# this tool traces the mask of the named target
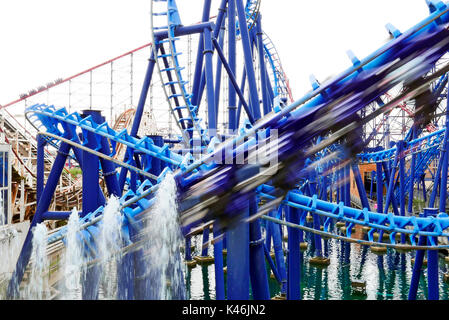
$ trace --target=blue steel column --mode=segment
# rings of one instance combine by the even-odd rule
[[[215,282],[215,286],[216,300],[224,300],[225,298],[224,274],[223,271],[223,240],[219,240],[214,243],[214,260]],[[213,232],[214,238],[217,238],[220,234],[218,233],[219,227],[218,223],[216,222],[214,223]]]
[[[260,66],[260,70],[261,86],[263,106],[264,116],[271,112],[270,105],[267,90],[267,84],[266,71],[265,60],[264,47],[262,37],[263,34],[262,30],[261,15],[259,14],[256,25],[257,29],[257,44],[259,56]]]
[[[199,111],[206,80],[206,76],[203,68],[203,60],[204,56],[203,52],[204,48],[204,34],[200,33],[199,43],[193,84],[192,89],[192,105],[197,106]],[[218,38],[222,23],[225,17],[226,11],[226,6],[227,0],[222,0],[219,10],[213,35],[214,39]],[[203,21],[208,21],[210,12],[210,1],[205,1],[203,12]]]
[[[345,179],[344,190],[345,198],[344,202],[346,206],[350,207],[351,206],[350,193],[350,165],[346,165],[343,170],[344,170]],[[345,262],[348,263],[350,262],[350,258],[351,244],[348,242],[344,241],[345,255]],[[350,224],[346,223],[346,227]]]
[[[427,250],[428,264],[427,263],[428,285],[428,300],[439,300],[439,277],[438,254],[438,250]],[[438,209],[427,209],[427,215],[430,216],[436,217],[438,213]],[[436,244],[438,243],[437,237],[433,237]],[[427,238],[427,244],[430,245],[430,240],[431,239]],[[444,212],[440,208],[439,212]]]
[[[417,293],[419,282],[421,276],[425,250],[416,250],[415,261],[413,268],[411,281],[409,291],[408,300],[416,300]],[[430,278],[429,286],[432,286],[429,294],[429,298],[435,298],[434,293],[435,295],[435,289],[433,285],[434,278],[433,273]],[[420,217],[427,217],[433,214],[435,210],[431,208],[425,208],[423,214],[420,214]],[[420,236],[418,241],[418,245],[421,246],[426,245],[427,241],[427,236]],[[432,262],[431,273],[435,272],[434,271],[433,267],[434,261],[432,256]],[[438,278],[436,288],[438,291]],[[438,276],[438,269],[436,273]],[[438,254],[438,251],[435,252]],[[428,263],[429,266],[429,260]]]
[[[220,100],[221,79],[222,75],[222,69],[223,65],[221,59],[218,58],[217,61],[216,69],[215,82],[215,106],[216,122],[218,125],[218,119]],[[222,49],[224,43],[225,33],[226,27],[225,29],[225,24],[223,23],[220,29],[219,38],[219,45]]]
[[[400,183],[399,181],[400,195],[400,214],[401,216],[405,216],[405,166],[405,158],[403,155],[404,145],[405,145],[404,141],[398,141],[397,148],[398,146],[398,151],[400,159],[399,162],[399,175]],[[401,234],[401,243],[405,243],[405,234]]]
[[[357,187],[361,201],[363,207],[369,209],[367,210],[371,211],[369,203],[364,186],[360,173],[360,171],[357,162],[353,162],[352,165],[352,169]]]
[[[109,196],[113,195],[117,198],[121,196],[121,192],[119,187],[118,180],[116,172],[116,167],[114,163],[105,159],[101,158],[100,157],[100,161]],[[101,147],[100,151],[105,155],[109,155],[111,150],[110,149],[108,139],[102,136],[101,141]],[[105,121],[105,117],[101,117],[101,122]]]
[[[414,190],[415,172],[416,158],[416,154],[412,152],[412,155],[410,167],[410,178],[408,194],[409,196],[408,201],[408,205],[407,212],[408,210],[408,215],[412,215],[413,213],[413,206]],[[416,137],[416,127],[414,124],[412,128],[411,140],[414,140]],[[418,184],[419,186],[419,182],[418,180]]]
[[[300,284],[301,278],[301,269],[299,238],[299,230],[288,226],[288,267],[287,298],[289,300],[301,300],[301,288]],[[298,209],[287,206],[285,206],[286,214],[288,221],[294,224],[299,224],[299,215],[300,211]]]
[[[50,205],[60,177],[71,147],[65,143],[61,143],[60,147],[52,168],[41,196],[41,200],[37,205],[36,211],[30,225],[30,227],[24,242],[13,273],[7,289],[7,295],[8,299],[17,298],[19,294],[19,286],[23,278],[24,273],[30,259],[32,250],[33,229],[35,226],[43,221],[42,216],[45,212],[47,212]]]
[[[316,178],[316,173],[314,170],[310,172],[309,176],[309,180],[310,196],[312,197],[317,194],[317,190],[316,185],[317,185]],[[314,234],[315,252],[316,256],[321,257],[323,256],[322,251],[322,247],[321,236],[318,234]],[[320,229],[320,217],[317,213],[312,213],[313,221],[313,227],[314,229],[319,231]],[[308,159],[306,161],[306,166],[310,165],[312,160]]]
[[[382,163],[377,161],[376,166],[376,185],[377,205],[377,212],[382,214],[383,210],[383,189],[382,170]]]
[[[207,92],[208,114],[208,132],[210,137],[216,136],[217,124],[217,118],[215,104],[215,98],[213,74],[213,52],[212,37],[211,31],[206,27],[203,32],[204,44],[205,67],[206,81]]]
[[[229,0],[228,3],[228,54],[229,66],[233,74],[236,75],[236,18],[235,20],[236,13],[235,0]],[[228,107],[229,113],[228,112],[229,129],[234,131],[237,127],[236,120],[236,93],[232,82],[229,78],[229,89],[228,93],[229,97],[229,105]]]
[[[227,300],[249,300],[249,282],[250,284],[249,275],[249,227],[248,223],[241,223],[228,231],[226,235],[227,239]],[[249,212],[246,208],[242,213],[242,218],[248,217]]]
[[[388,212],[388,208],[390,205],[391,199],[394,198],[394,189],[395,185],[394,180],[396,173],[396,169],[398,165],[399,160],[401,151],[400,150],[399,141],[396,145],[396,153],[394,159],[393,165],[391,167],[389,174],[390,174],[389,179],[387,194],[385,198],[385,207],[383,210],[384,214]],[[388,177],[387,172],[387,170],[385,170],[385,177]]]
[[[448,171],[449,154],[448,150],[449,148],[449,144],[448,140],[445,140],[443,146],[444,146],[442,152],[444,153],[444,157],[440,160],[442,162],[441,175],[440,186],[439,184],[440,191],[439,208],[440,212],[445,212],[446,206],[447,191]],[[449,122],[445,125],[449,128]]]
[[[273,238],[273,244],[277,269],[281,279],[281,292],[286,294],[287,290],[287,274],[284,257],[284,253],[282,245],[281,226],[270,221],[271,226],[271,230]],[[269,216],[275,217],[275,212],[271,212]]]
[[[255,119],[257,120],[261,118],[260,107],[256,80],[253,66],[251,44],[248,30],[246,26],[246,17],[244,8],[242,0],[237,0],[236,4],[241,34],[241,40],[243,48],[244,57],[246,74],[247,74],[249,90],[250,94],[250,103],[253,114]]]
[[[264,241],[260,228],[260,219],[256,219],[254,222],[250,223],[249,229],[250,233],[250,271],[251,287],[254,300],[270,300],[270,295],[265,262],[263,245]],[[258,209],[256,197],[254,196],[249,199],[249,210],[250,216],[256,214]]]
[[[271,251],[272,243],[272,222],[270,221],[265,221],[265,236],[266,234],[265,244],[267,248],[267,250]],[[270,213],[270,217],[272,215],[271,211]]]
[[[423,192],[423,196],[424,202],[427,202],[427,195],[425,181],[425,175],[423,175],[421,180],[422,184]]]
[[[200,33],[199,41],[198,46],[197,53],[197,57],[195,66],[194,77],[192,87],[192,105],[196,106],[199,105],[200,100],[198,95],[200,91],[199,88],[201,79],[203,75],[202,71],[203,67],[203,62],[204,54],[203,56],[204,44],[204,34]],[[206,22],[209,21],[210,12],[211,8],[211,0],[205,0],[203,5],[202,22]]]
[[[213,43],[217,51],[219,57],[224,67],[228,74],[230,81],[231,82],[236,93],[239,98],[238,117],[240,116],[240,115],[242,104],[248,116],[248,120],[253,124],[255,122],[251,111],[244,98],[244,95],[242,91],[238,86],[234,75],[231,70],[229,65],[226,60],[222,51],[219,44],[217,43],[216,39],[213,39]],[[237,123],[238,125],[238,120]]]
[[[393,196],[391,196],[390,199],[389,204],[391,203],[393,208],[393,212],[397,215],[399,215],[399,211],[398,206],[396,202],[396,198]],[[382,162],[382,164],[385,174],[386,177],[390,177],[390,168],[389,170],[387,161]],[[389,186],[389,184],[388,183],[386,186],[387,190]],[[388,206],[389,208],[389,205]]]
[[[82,216],[94,211],[99,207],[100,191],[98,187],[99,181],[99,158],[96,156],[86,151],[82,151],[82,156],[83,160],[82,179],[83,188],[82,193],[83,198],[82,207]],[[82,296],[83,300],[98,300],[98,293],[100,277],[100,267],[97,265],[93,265],[86,270],[82,288]],[[91,116],[93,121],[99,124],[101,123],[101,112],[94,110],[85,110],[82,115],[83,117]],[[97,148],[96,138],[94,133],[88,131],[87,136],[87,147],[94,150]]]
[[[238,127],[239,126],[242,108],[242,104],[243,106],[242,100],[240,100],[237,108],[236,121],[236,127]],[[242,92],[244,92],[246,83],[246,69],[244,68],[243,70],[240,88],[241,93]],[[254,115],[252,109],[251,108],[250,113],[254,118]]]

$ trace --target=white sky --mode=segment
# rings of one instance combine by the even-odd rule
[[[68,77],[90,67],[150,42],[150,0],[38,0],[0,0],[0,105],[16,99],[21,94],[55,79]],[[284,68],[289,78],[295,99],[300,99],[311,87],[308,81],[311,72],[322,82],[328,77],[342,72],[351,66],[345,52],[350,49],[361,59],[380,47],[389,37],[384,25],[389,22],[403,32],[415,25],[429,14],[425,0],[322,0],[318,1],[292,0],[262,0],[263,27],[278,49]],[[203,0],[177,0],[182,21],[185,25],[200,21]],[[215,9],[221,0],[213,0]],[[218,13],[214,8],[212,15]]]

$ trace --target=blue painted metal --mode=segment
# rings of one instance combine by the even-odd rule
[[[227,291],[227,300],[249,300],[249,285],[250,281],[249,276],[250,272],[249,251],[249,224],[239,224],[227,232]],[[249,215],[248,208],[242,212],[242,216],[244,217]]]
[[[300,259],[299,236],[299,231],[294,228],[288,228],[288,269],[287,276],[288,274],[287,291],[287,300],[301,300],[301,266]],[[299,223],[299,210],[287,206],[284,207],[286,211],[287,221],[294,223]]]
[[[83,151],[83,163],[82,178],[83,186],[82,197],[83,195],[82,210],[83,214],[95,211],[99,206],[104,205],[100,200],[98,184],[99,178],[99,164],[98,157],[88,152]],[[85,271],[84,279],[82,287],[82,298],[85,300],[98,300],[98,291],[100,280],[99,276],[101,272],[100,266],[96,265],[93,265]],[[92,121],[98,124],[103,120],[100,112],[93,110],[87,110],[83,112],[84,118],[91,117]],[[86,146],[93,149],[97,146],[96,140],[97,138],[95,134],[89,131],[84,137],[85,138],[84,142]]]
[[[216,300],[225,300],[225,283],[223,269],[224,264],[223,261],[223,241],[221,240],[214,243],[214,259],[215,281],[215,288]],[[219,232],[217,232],[218,228],[218,225],[215,225],[213,229],[214,233],[214,239],[220,236]]]
[[[259,218],[253,222],[249,224],[249,237],[250,241],[249,246],[249,253],[250,275],[252,295],[255,300],[269,300],[270,296],[268,280],[265,263],[263,247],[264,243],[264,239],[262,236]],[[256,197],[253,197],[249,203],[249,214],[253,215],[257,213],[258,208]]]
[[[352,166],[351,166],[354,176],[357,187],[358,192],[361,200],[362,206],[370,211],[371,211],[370,207],[363,182],[361,177],[359,168],[357,163],[352,163]]]
[[[265,57],[264,46],[262,37],[263,33],[262,30],[261,15],[259,14],[257,18],[256,27],[257,37],[257,41],[258,55],[260,63],[260,74],[262,91],[263,111],[264,116],[271,112],[271,107],[269,100],[267,86],[267,82],[265,61]]]
[[[251,42],[249,33],[246,28],[241,28],[241,41],[243,48],[245,69],[248,80],[248,84],[250,95],[250,104],[255,120],[261,119],[260,106],[256,82],[255,73],[253,68],[252,57]],[[245,12],[242,1],[237,1],[236,3],[238,20],[241,26],[242,25],[246,24],[246,19]]]
[[[166,7],[167,24],[154,33],[161,54],[150,62],[140,101],[145,100],[154,62],[161,61],[167,70],[161,70],[170,80],[163,86],[174,94],[167,98],[175,100],[175,113],[183,115],[179,120],[182,129],[188,131],[188,145],[194,141],[193,131],[198,130],[201,137],[207,132],[200,127],[197,111],[204,86],[207,91],[210,134],[217,126],[219,82],[214,88],[212,57],[215,50],[228,74],[230,82],[229,129],[238,128],[241,106],[245,107],[252,126],[244,126],[237,137],[233,137],[196,162],[189,156],[182,157],[165,145],[149,137],[135,138],[141,120],[137,115],[131,133],[115,132],[94,113],[84,118],[77,113],[69,114],[64,110],[37,104],[26,110],[36,119],[35,124],[54,134],[78,141],[74,128],[82,129],[82,145],[110,156],[114,155],[117,142],[127,146],[125,163],[132,164],[159,177],[163,175],[163,166],[169,166],[175,171],[181,205],[181,222],[194,202],[209,204],[209,195],[218,196],[225,206],[206,207],[204,217],[194,223],[204,223],[214,219],[214,239],[226,231],[228,252],[228,299],[248,299],[250,277],[254,298],[269,298],[262,249],[262,244],[259,221],[226,225],[220,218],[246,218],[259,212],[254,201],[256,195],[269,200],[276,199],[286,208],[287,221],[304,227],[306,211],[314,215],[313,236],[317,254],[322,255],[320,225],[324,227],[324,233],[332,235],[332,220],[347,222],[346,240],[350,238],[353,225],[373,227],[367,238],[372,242],[374,230],[391,232],[390,245],[396,245],[394,234],[400,232],[408,236],[412,245],[416,245],[416,237],[429,241],[428,246],[434,249],[445,247],[436,242],[436,237],[448,237],[449,219],[445,212],[432,217],[405,217],[405,193],[412,195],[414,183],[438,155],[442,142],[447,140],[447,129],[416,139],[417,135],[390,149],[356,156],[363,162],[377,162],[377,213],[371,212],[357,165],[351,164],[364,209],[350,208],[349,165],[337,171],[337,181],[342,182],[337,191],[339,205],[327,202],[328,178],[325,173],[348,157],[347,149],[340,160],[327,161],[323,164],[305,160],[302,153],[310,141],[326,142],[329,124],[315,123],[311,119],[320,118],[323,112],[331,114],[335,132],[352,122],[354,114],[408,77],[415,79],[427,73],[435,62],[449,49],[446,30],[440,25],[449,21],[447,6],[437,1],[428,2],[431,15],[413,28],[402,34],[389,24],[388,29],[395,38],[367,58],[360,60],[352,55],[353,67],[323,84],[313,81],[314,89],[301,99],[261,119],[259,101],[253,63],[253,46],[256,41],[260,61],[268,59],[273,69],[273,58],[262,37],[261,18],[248,17],[248,12],[256,3],[249,0],[245,9],[241,0],[223,0],[216,27],[209,23],[190,28],[182,26],[175,0],[169,0]],[[107,160],[100,160],[110,193],[119,196],[122,205],[135,201],[132,206],[123,208],[123,222],[125,233],[133,243],[138,229],[140,215],[153,204],[150,191],[158,187],[132,171],[128,193],[121,195],[127,174],[123,169],[119,181],[113,173],[116,167]],[[255,147],[273,128],[280,131],[279,161],[286,168],[269,177],[259,177],[259,167],[252,170],[244,166],[224,166],[212,160],[231,144],[234,157],[251,154],[248,150]],[[99,159],[89,152],[74,149],[83,171],[85,180],[82,223],[91,224],[85,231],[85,242],[95,249],[95,229],[102,212],[104,203],[98,188]],[[289,236],[288,275],[284,274],[279,225],[272,222],[267,226],[271,231],[275,247],[278,279],[287,278],[287,298],[300,299],[300,260],[299,243],[303,232],[292,226],[288,227]],[[175,37],[188,32],[200,33],[200,42],[192,93],[187,93],[177,55]],[[222,53],[222,36],[216,41],[225,17],[225,4],[228,3],[228,25],[235,29],[235,12],[239,22],[242,39],[245,67],[240,88],[235,81],[235,31],[229,37],[229,64]],[[144,276],[138,253],[120,266],[119,297],[145,297],[146,280],[131,286],[131,279],[122,271],[131,266],[136,277]],[[280,95],[280,78],[274,73],[274,86],[270,88],[268,72],[263,64],[260,71],[264,116],[277,104],[271,100]],[[67,213],[48,212],[47,198],[53,196],[54,190],[50,177],[39,201],[35,217],[36,221],[51,217],[66,217]],[[224,299],[224,281],[222,277],[221,242],[215,242],[214,247],[216,266],[217,299]],[[197,198],[184,198],[198,182],[204,182],[212,173],[220,176]],[[435,179],[440,179],[442,203],[446,199],[447,153],[443,148],[441,166]],[[431,251],[429,298],[437,297],[435,258],[436,249]],[[66,151],[52,169],[53,181],[71,148],[63,143],[50,141],[60,147],[60,152]],[[17,284],[27,260],[29,245],[21,251],[21,259],[12,283]],[[420,152],[409,173],[405,175],[405,155]],[[209,21],[211,0],[204,3],[202,22]],[[246,80],[250,91],[250,106],[246,108],[243,93]],[[97,270],[87,274],[94,283],[90,296],[95,298]],[[383,211],[383,178],[389,179],[386,203]],[[289,190],[298,189],[298,182],[306,180],[306,195]],[[400,215],[388,213],[389,203],[397,211],[396,201],[400,202]],[[399,164],[399,187],[395,192],[395,172]],[[409,59],[414,65],[409,69],[398,61]],[[48,240],[53,241],[67,232],[64,228]],[[324,155],[336,151],[330,147],[317,158],[323,161]],[[407,77],[397,76],[396,71],[405,69]],[[235,116],[236,93],[241,99]],[[346,149],[354,147],[347,135]],[[240,184],[248,185],[252,188],[233,189]],[[169,59],[174,63],[174,69],[168,71]],[[393,78],[387,85],[383,81],[387,76]],[[139,102],[139,115],[143,112],[143,104]],[[183,225],[185,234],[192,225]],[[393,155],[395,160],[392,166],[388,166]],[[182,114],[180,110],[188,111],[188,117]],[[169,44],[169,51],[165,51],[164,44]],[[387,64],[393,72],[386,71]]]
[[[229,63],[229,69],[231,74],[234,75],[236,74],[236,20],[235,22],[236,11],[235,0],[228,0],[228,41]],[[228,111],[229,109],[228,120],[229,129],[233,131],[238,128],[238,121],[236,124],[236,111],[237,107],[236,102],[236,91],[234,87],[235,77],[230,77],[228,87],[229,85],[229,90],[228,94],[229,104]]]
[[[281,284],[281,292],[286,294],[287,286],[287,273],[286,269],[284,256],[284,252],[282,244],[281,226],[275,223],[269,222],[272,231],[273,239],[273,248],[275,255],[275,259],[278,273]],[[269,216],[275,216],[275,212],[271,212]],[[280,213],[282,213],[283,207],[279,207]]]
[[[376,187],[377,207],[377,212],[381,213],[382,212],[383,204],[383,189],[382,170],[382,164],[380,163],[376,163]]]
[[[207,91],[208,113],[208,117],[209,137],[211,138],[216,135],[217,126],[217,122],[218,116],[216,112],[215,102],[215,98],[213,74],[213,64],[212,60],[213,50],[211,34],[211,30],[205,29],[203,33],[204,43],[205,66],[206,82]]]

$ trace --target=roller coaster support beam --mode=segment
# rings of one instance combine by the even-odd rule
[[[37,137],[37,162],[36,183],[36,200],[37,204],[39,203],[42,192],[44,188],[44,181],[45,159],[44,157],[45,151],[44,149],[47,142],[45,138],[43,136],[39,135]]]
[[[265,257],[266,259],[269,264],[274,276],[280,285],[281,283],[282,285],[281,277],[277,269],[275,264],[270,255],[270,253],[268,249],[267,248],[266,244],[263,244],[263,246]]]
[[[278,273],[279,273],[281,284],[281,292],[286,294],[287,286],[287,273],[285,265],[284,254],[282,244],[281,230],[281,226],[277,224],[270,221],[267,221],[270,227],[273,239],[273,247],[275,254],[275,259]],[[276,212],[272,211],[270,214],[270,216],[274,217]],[[282,213],[282,206],[280,209]]]
[[[69,218],[71,214],[71,211],[55,211],[57,212],[52,211],[48,211],[42,214],[42,219],[43,221],[48,220],[64,220]],[[79,212],[78,213],[81,217],[82,213],[83,212]]]
[[[212,35],[209,29],[205,28],[203,33],[204,45],[205,67],[205,72],[207,93],[208,113],[208,125],[209,131],[208,131],[210,138],[216,136],[217,126],[217,116],[215,104],[215,93],[213,73],[213,56]]]
[[[242,104],[247,114],[249,120],[252,125],[255,121],[252,111],[246,102],[244,96],[243,92],[244,88],[244,80],[242,80],[242,89],[240,89],[236,81],[235,76],[230,67],[219,44],[216,40],[217,39],[213,39],[213,43],[215,48],[217,51],[219,57],[225,69],[226,70],[233,88],[237,94],[240,100],[239,109],[241,109]],[[237,123],[238,125],[238,120]]]
[[[264,46],[262,37],[263,33],[262,30],[261,15],[259,14],[257,18],[256,27],[257,46],[258,50],[260,64],[260,73],[262,93],[262,99],[264,115],[267,115],[271,111],[269,99],[268,94],[267,79],[266,74],[267,72],[265,63],[265,59]]]
[[[226,235],[227,243],[227,300],[249,300],[249,285],[250,281],[249,276],[249,223],[241,223],[229,230]],[[242,220],[249,216],[249,209],[245,209],[242,213]]]
[[[216,300],[225,300],[225,286],[224,279],[223,264],[224,266],[223,259],[223,240],[221,239],[214,242],[214,254],[215,286]],[[215,222],[213,229],[214,238],[218,238],[220,234],[219,233],[219,227],[217,222]]]
[[[363,183],[358,165],[358,164],[355,160],[351,165],[356,184],[359,195],[363,208],[367,208],[370,212],[371,211],[368,199],[366,193]]]
[[[102,191],[98,189],[99,173],[99,160],[97,156],[83,150],[83,157],[82,180],[83,184],[82,195],[83,196],[82,209],[83,214],[93,212],[100,206],[104,204],[100,202],[100,198],[99,193]],[[100,277],[99,276],[101,271],[99,265],[93,265],[85,271],[85,276],[82,288],[82,296],[83,300],[97,300]],[[100,111],[90,110],[84,110],[82,116],[86,117],[91,116],[93,121],[98,124],[102,124],[102,117]],[[86,146],[92,149],[96,149],[96,135],[92,132],[87,132],[87,142]]]
[[[438,261],[438,250],[428,250],[427,253],[428,263],[427,267],[428,281],[428,300],[439,300],[439,275],[438,268],[439,270]],[[433,242],[437,245],[438,239],[437,237],[427,237],[427,243],[430,244]],[[436,217],[438,213],[438,209],[429,209],[429,215]]]
[[[436,196],[437,196],[438,188],[443,180],[444,179],[441,173],[443,171],[443,167],[445,166],[447,171],[447,163],[448,162],[447,157],[448,143],[449,135],[449,127],[446,122],[445,136],[444,134],[442,147],[440,155],[440,160],[438,164],[437,170],[434,177],[434,184],[431,195],[429,201],[429,207],[432,208],[435,206]],[[440,202],[439,206],[442,207],[443,205],[441,199],[441,193],[442,191],[440,186]],[[442,212],[446,212],[444,208]],[[446,182],[447,184],[447,177]],[[446,170],[446,176],[447,172]],[[445,208],[445,202],[444,205]]]
[[[349,207],[351,206],[350,193],[350,165],[346,165],[343,170],[344,174],[344,196],[345,194],[344,201],[345,205]],[[344,253],[345,259],[345,263],[349,263],[350,261],[350,252],[351,248],[350,243],[346,242],[343,242],[345,254]],[[349,228],[349,223],[347,222],[345,227]]]
[[[265,241],[265,245],[269,251],[269,252],[271,251],[272,241],[272,236],[273,238],[272,231],[272,226],[270,222],[269,221],[265,221],[265,232],[266,237]],[[269,214],[270,216],[274,213],[270,212]]]
[[[77,134],[71,130],[70,126],[65,123],[62,123],[62,127],[63,126],[66,133],[70,136],[70,140],[78,144],[82,144]],[[72,150],[75,156],[75,158],[79,165],[81,169],[82,171],[84,167],[83,164],[83,150],[80,149],[74,146],[72,146]],[[104,203],[107,201],[106,200],[99,184],[97,182],[98,194],[100,198],[100,203]]]
[[[162,172],[167,166],[167,164],[159,159],[160,158],[153,157],[151,163],[151,168],[150,172],[155,176],[159,176]],[[153,140],[155,146],[160,147],[162,148],[164,145],[164,141],[162,136],[154,135],[150,135],[152,136],[148,136]]]
[[[7,295],[8,299],[18,298],[19,294],[19,286],[23,278],[24,273],[30,259],[32,250],[33,229],[35,226],[43,221],[42,215],[48,211],[52,199],[58,183],[71,147],[65,143],[61,143],[61,144],[49,175],[48,179],[37,206],[35,214],[31,222],[30,227],[24,242],[13,273],[7,289]]]
[[[260,219],[257,219],[249,224],[250,244],[249,252],[250,256],[250,275],[252,294],[254,300],[269,300],[270,296],[269,287],[263,248],[264,240],[260,227]],[[249,201],[249,210],[250,216],[257,214],[258,207],[257,203],[256,196],[252,196]]]
[[[116,167],[114,163],[103,158],[99,158],[102,169],[103,175],[109,195],[110,196],[114,196],[118,198],[121,197],[121,190],[120,190],[117,176],[116,171]],[[106,154],[110,154],[110,149],[108,140],[104,137],[101,137],[101,147],[100,152]],[[105,117],[101,117],[101,123],[105,122]]]
[[[390,169],[389,176],[388,190],[387,191],[385,204],[383,212],[387,214],[388,210],[392,197],[394,197],[395,180],[396,174],[396,169],[398,166],[400,156],[401,157],[402,157],[399,145],[399,142],[396,149],[396,151],[394,161]],[[401,196],[402,198],[402,193]]]
[[[310,172],[309,179],[309,188],[310,192],[309,196],[313,197],[312,196],[317,194],[317,190],[316,186],[317,184],[316,180],[317,178],[315,169]],[[322,245],[321,236],[317,234],[314,235],[315,250],[315,254],[320,257],[324,256],[323,255],[322,250]],[[312,213],[313,221],[313,226],[315,230],[320,230],[320,216],[314,213]],[[310,165],[311,163],[310,159],[306,159],[306,166]]]
[[[350,194],[350,166],[348,165],[346,165],[343,170],[344,174],[344,202],[346,206],[350,206],[351,205]]]
[[[440,186],[440,197],[439,208],[440,212],[446,212],[447,190],[448,173],[449,151],[449,134],[444,141],[443,146],[444,157],[441,158],[442,164],[442,170]],[[449,130],[449,89],[448,91],[448,97],[446,111],[446,131]]]
[[[382,214],[383,210],[383,189],[382,170],[382,163],[378,162],[376,164],[376,185],[377,205],[377,212]]]
[[[428,271],[428,300],[437,300],[438,298],[438,256],[438,251],[432,250],[428,250],[428,254],[431,251],[435,251],[436,255],[436,261],[434,260],[435,256],[431,254],[428,258],[430,257],[431,261],[428,261],[428,269],[430,265],[430,269]],[[408,300],[416,300],[417,293],[419,282],[421,276],[425,250],[417,250],[416,252],[412,275],[409,292]],[[436,214],[438,210],[431,208],[425,208],[423,214],[420,214],[421,217],[427,217]],[[427,244],[427,236],[420,236],[418,242],[419,246]],[[436,278],[435,275],[435,261],[436,263]],[[436,287],[435,284],[435,277],[436,279]]]
[[[391,203],[393,208],[393,212],[397,215],[399,215],[399,210],[396,201],[396,199],[393,195],[391,198],[390,204]],[[387,161],[383,161],[382,164],[383,169],[385,173],[385,177],[390,177],[390,169]],[[389,185],[386,185],[387,189],[388,189]]]
[[[261,118],[260,107],[256,79],[254,70],[253,65],[252,56],[251,41],[248,29],[244,26],[246,26],[246,18],[245,11],[242,0],[237,0],[236,3],[238,19],[240,26],[242,26],[240,29],[241,33],[241,40],[243,48],[244,57],[244,61],[246,72],[248,79],[248,83],[250,95],[250,103],[253,114],[256,121]]]
[[[301,269],[299,238],[299,230],[295,228],[288,227],[288,269],[287,276],[288,274],[287,291],[287,300],[301,300],[301,288],[300,284],[301,278]],[[286,213],[287,221],[295,224],[299,223],[300,210],[285,205],[284,209]]]
[[[236,74],[236,24],[235,17],[236,13],[235,0],[228,0],[228,43],[229,63],[230,73],[234,75]],[[234,78],[234,83],[229,77],[229,91],[228,93],[229,97],[228,118],[229,128],[232,132],[237,128],[238,124],[236,124],[236,113],[237,109],[236,98],[236,91],[234,87],[235,77]]]
[[[240,122],[241,113],[243,102],[242,104],[242,100],[240,100],[237,108],[236,121],[236,125],[238,126]],[[243,93],[244,92],[246,84],[246,70],[244,67],[242,74],[240,89]],[[252,112],[249,113],[252,114]]]
[[[413,215],[413,208],[414,188],[415,174],[416,158],[416,154],[412,152],[412,155],[410,167],[410,181],[408,195],[409,195],[408,202],[408,208],[407,210],[409,215]],[[417,138],[416,134],[417,130],[416,125],[414,124],[411,129],[411,140],[413,140]]]
[[[215,105],[216,123],[218,123],[218,117],[220,106],[219,108],[220,102],[220,91],[221,87],[222,69],[223,68],[222,63],[220,59],[217,59],[216,73],[215,76],[215,94],[214,92],[215,100]],[[222,48],[224,45],[225,34],[226,28],[224,23],[223,22],[221,28],[220,26],[219,39],[219,46]]]
[[[404,150],[405,146],[405,142],[402,140],[397,142],[397,147],[400,158],[399,163],[399,175],[400,183],[399,181],[400,198],[399,196],[400,202],[400,214],[401,216],[405,216],[405,166],[405,158],[403,155]],[[401,233],[401,243],[405,243],[405,235]],[[409,178],[413,179],[413,175]],[[411,183],[412,185],[413,187],[413,183]]]
[[[423,175],[421,179],[423,192],[423,196],[424,202],[427,202],[427,194],[425,180],[425,175]]]
[[[197,106],[199,105],[201,98],[200,98],[202,90],[201,88],[201,82],[205,83],[204,82],[203,63],[204,40],[203,37],[205,36],[201,32],[198,45],[197,56],[195,67],[192,89],[192,105]],[[220,27],[225,16],[227,0],[222,0],[219,11],[216,21],[217,25],[214,31],[214,38],[217,38],[220,30]],[[205,0],[204,3],[202,17],[202,22],[205,23],[209,21],[210,14],[211,8],[211,0]]]

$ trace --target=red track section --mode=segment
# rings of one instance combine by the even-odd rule
[[[90,72],[101,67],[119,59],[132,54],[143,49],[148,47],[151,46],[151,43],[148,43],[133,50],[114,58],[95,66],[84,71],[50,85],[24,97],[16,100],[4,105],[0,105],[0,109],[3,109],[22,101],[28,98],[38,94],[52,88],[69,81],[75,78]]]

